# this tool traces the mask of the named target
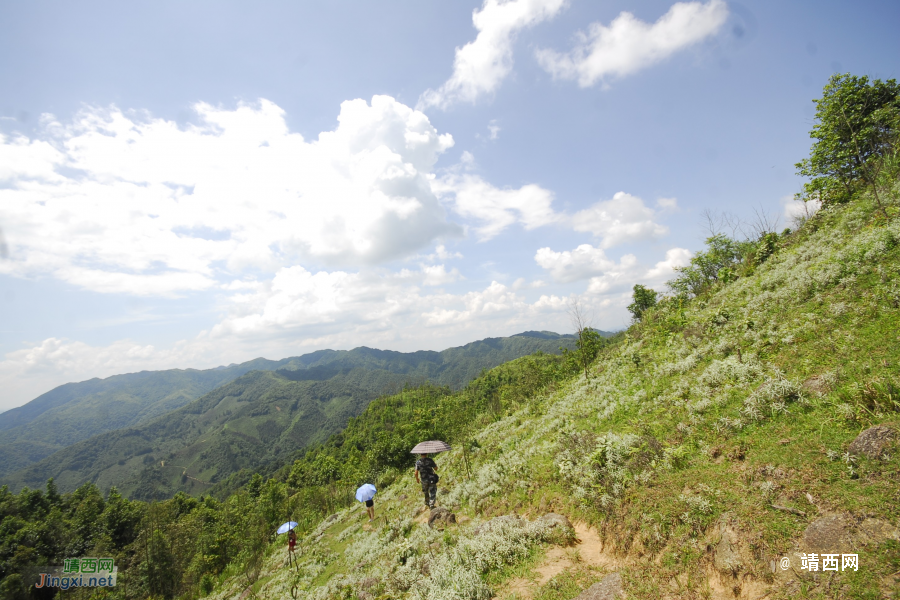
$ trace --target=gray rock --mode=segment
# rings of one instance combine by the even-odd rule
[[[714,555],[714,565],[719,572],[735,574],[741,570],[742,563],[738,549],[736,536],[733,532],[727,529],[723,529],[720,540],[716,547]]]
[[[616,600],[624,597],[623,582],[621,575],[618,573],[613,573],[605,577],[599,582],[585,590],[574,599],[576,600]]]
[[[454,514],[444,507],[438,507],[431,510],[428,521],[429,528],[436,528],[441,529],[450,524],[454,524],[457,522],[455,514]]]
[[[882,458],[888,449],[893,446],[898,437],[897,433],[893,428],[883,425],[878,425],[867,429],[860,433],[849,446],[849,453],[856,455],[862,455],[872,459]]]
[[[802,544],[805,552],[822,553],[856,553],[855,546],[854,531],[856,527],[855,521],[848,514],[831,514],[822,517],[811,523],[803,533]]]
[[[331,515],[327,518],[328,523],[329,522],[331,522],[337,519],[339,515],[336,513]]]
[[[714,566],[720,573],[736,576],[745,566],[740,554],[739,537],[736,530],[734,515],[730,512],[725,512],[719,518],[715,526],[714,534],[718,538],[718,542],[714,536],[711,541],[715,545],[713,557]]]
[[[561,544],[565,544],[573,542],[575,538],[575,531],[570,521],[565,516],[555,513],[549,513],[540,517],[539,521],[546,522],[550,528],[550,532],[549,539],[554,543]]]

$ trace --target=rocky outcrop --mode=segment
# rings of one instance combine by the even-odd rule
[[[893,447],[897,441],[898,435],[897,431],[890,427],[885,425],[878,425],[869,428],[860,433],[849,446],[849,452],[854,455],[875,459],[883,458],[889,449]]]
[[[428,526],[431,528],[443,529],[450,524],[454,524],[457,522],[456,515],[443,507],[438,507],[433,509],[432,509],[428,519]]]
[[[802,547],[805,552],[824,553],[854,553],[854,531],[856,523],[848,514],[831,514],[820,518],[812,522],[803,533],[802,542]]]
[[[731,512],[726,512],[720,516],[715,526],[713,539],[711,541],[714,546],[713,559],[713,565],[720,573],[735,576],[744,569],[745,563],[740,553],[739,538]]]
[[[612,573],[582,592],[575,600],[617,600],[624,598],[623,579],[619,573]]]
[[[900,541],[900,529],[883,520],[872,518],[867,518],[859,522],[847,513],[838,513],[826,515],[816,520],[807,527],[803,534],[802,547],[804,552],[827,553],[856,553],[862,547],[880,544],[890,539]]]

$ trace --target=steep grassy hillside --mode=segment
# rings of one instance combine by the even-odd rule
[[[401,389],[408,382],[432,381],[457,387],[486,369],[531,351],[554,351],[571,344],[572,337],[545,332],[530,332],[507,338],[491,338],[441,352],[402,353],[362,348],[346,351],[321,351],[282,362],[278,371],[253,371],[168,414],[143,424],[98,435],[72,445],[2,479],[15,491],[23,486],[38,487],[52,477],[62,491],[73,490],[85,482],[93,482],[103,490],[116,485],[126,496],[144,499],[165,499],[180,490],[198,494],[230,489],[250,476],[226,481],[232,474],[262,470],[266,464],[275,463],[343,428],[349,418],[356,415],[377,395]]]
[[[766,238],[732,268],[735,274],[709,286],[697,298],[670,298],[648,310],[618,343],[603,351],[587,379],[582,374],[561,384],[548,377],[539,393],[506,394],[506,402],[472,412],[470,426],[445,429],[457,448],[438,457],[441,476],[439,504],[455,513],[456,523],[429,529],[410,470],[338,471],[331,481],[349,491],[366,476],[380,485],[377,522],[368,524],[357,504],[308,527],[298,568],[284,567],[284,547],[275,544],[258,554],[261,562],[236,562],[220,575],[211,598],[232,598],[249,588],[258,598],[550,598],[569,599],[593,582],[620,583],[630,598],[889,598],[900,588],[900,455],[895,440],[900,417],[900,220],[887,220],[864,200],[820,213],[797,232]],[[286,481],[303,489],[327,455],[368,457],[372,446],[350,451],[337,444],[296,464]],[[858,554],[859,568],[815,573],[802,569],[802,554]],[[565,548],[546,522],[535,519],[551,511],[566,515],[580,529],[580,540]],[[868,455],[851,441],[874,426],[883,426],[884,453]],[[467,392],[429,400],[433,414],[466,405],[478,395]],[[495,389],[495,397],[523,385],[527,368]],[[303,514],[285,486],[285,515]],[[259,494],[260,501],[282,485],[271,480]]]

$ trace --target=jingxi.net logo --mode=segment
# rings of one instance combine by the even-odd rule
[[[35,588],[53,587],[65,590],[75,587],[115,587],[117,577],[117,569],[112,558],[65,558],[63,567],[44,567],[38,574],[38,580],[35,584]]]

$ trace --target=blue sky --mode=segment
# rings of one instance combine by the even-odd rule
[[[729,212],[751,221],[756,209],[788,222],[800,182],[792,165],[808,153],[814,99],[834,71],[884,78],[898,77],[900,5],[895,2],[723,2],[519,0],[450,3],[420,0],[405,2],[2,3],[0,14],[0,226],[9,251],[0,262],[0,410],[17,406],[62,383],[145,369],[215,366],[262,356],[275,359],[323,348],[437,349],[531,329],[571,330],[567,309],[575,300],[587,309],[595,326],[609,331],[627,326],[631,287],[638,282],[663,291],[672,271],[703,246],[702,211]]]

